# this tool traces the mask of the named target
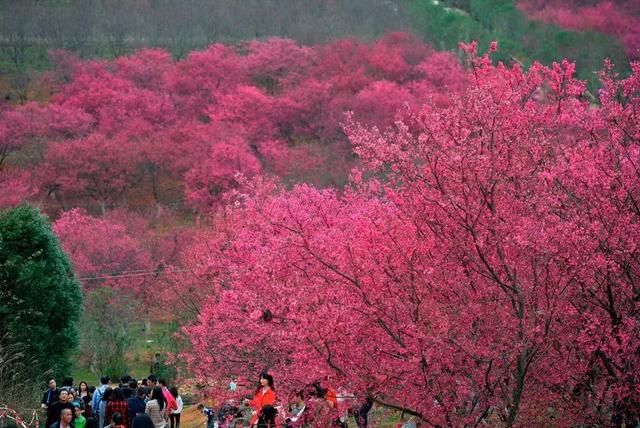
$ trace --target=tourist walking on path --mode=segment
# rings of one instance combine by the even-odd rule
[[[146,413],[142,413],[134,418],[132,422],[132,428],[155,428],[154,424],[150,418]]]
[[[101,400],[104,393],[108,387],[109,381],[109,377],[103,376],[100,380],[101,385],[96,389],[93,395],[92,402],[92,409],[93,413],[97,416],[99,415],[100,405]],[[103,428],[104,424],[103,426],[98,419],[99,428]]]
[[[119,413],[122,417],[122,423],[126,428],[128,425],[128,406],[124,396],[122,388],[118,387],[113,390],[111,397],[107,405],[105,413],[105,424],[111,424],[112,420],[112,416],[116,413]]]
[[[92,395],[90,392],[89,387],[86,381],[82,381],[78,384],[77,397],[77,401],[80,403],[82,412],[84,417],[92,416],[92,409],[91,407]]]
[[[106,408],[111,398],[112,392],[113,392],[112,388],[108,387],[104,390],[101,399],[99,402],[99,428],[103,428],[106,424],[105,420]]]
[[[139,415],[145,413],[146,405],[145,399],[146,393],[146,388],[141,386],[136,388],[135,395],[127,400],[128,410],[128,417],[129,427],[131,426],[134,418]]]
[[[59,422],[60,420],[61,413],[63,409],[69,409],[73,416],[73,405],[68,400],[69,397],[68,390],[64,388],[60,390],[58,401],[49,406],[48,411],[48,415],[46,425],[48,427],[53,424]]]
[[[178,388],[174,386],[170,390],[170,392],[177,404],[177,409],[171,410],[169,416],[170,420],[171,428],[179,428],[180,424],[180,416],[183,409],[183,401],[181,396],[179,395]]]
[[[117,412],[112,415],[112,420],[110,424],[105,427],[106,428],[126,428],[126,424],[125,426],[123,422],[123,416],[119,413]]]
[[[50,425],[49,428],[73,428],[72,422],[73,416],[72,410],[68,408],[63,408],[58,421]]]
[[[151,399],[146,403],[145,413],[149,415],[153,423],[155,428],[164,428],[166,424],[167,418],[167,412],[165,400],[161,387],[157,386],[152,389]]]
[[[162,388],[163,395],[167,404],[167,412],[170,412],[177,409],[177,404],[176,400],[169,390],[167,386],[167,381],[163,379],[159,379],[158,381],[158,385]]]
[[[74,413],[73,424],[75,428],[85,428],[86,424],[86,419],[83,415],[82,413],[82,409],[80,403],[76,402],[73,404],[74,408]]]
[[[41,402],[42,408],[46,409],[54,403],[58,401],[59,397],[59,391],[57,388],[56,379],[52,378],[48,380],[48,388],[44,393]]]

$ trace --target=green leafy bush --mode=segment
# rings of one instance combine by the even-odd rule
[[[23,206],[0,213],[0,337],[7,337],[8,345],[21,343],[23,353],[31,360],[26,373],[34,380],[49,370],[54,377],[70,374],[71,360],[78,342],[77,325],[83,310],[80,285],[74,274],[69,260],[52,231],[49,222],[37,209],[30,206]]]

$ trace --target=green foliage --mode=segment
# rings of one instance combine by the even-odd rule
[[[628,62],[624,54],[622,46],[613,38],[599,33],[568,31],[553,25],[530,20],[519,11],[512,0],[451,0],[436,2],[429,0],[407,0],[412,15],[419,31],[438,48],[444,50],[456,50],[458,42],[468,43],[474,40],[478,42],[480,49],[486,49],[491,41],[496,40],[500,50],[492,57],[497,61],[508,63],[515,60],[527,66],[535,60],[547,64],[567,58],[576,62],[578,78],[588,81],[589,87],[594,88],[599,81],[593,72],[600,69],[605,58],[611,58],[623,73],[628,70]]]
[[[82,295],[79,283],[75,277],[70,262],[53,233],[47,220],[37,209],[30,206],[23,206],[0,213],[0,336],[7,336],[9,344],[21,344],[23,352],[30,359],[29,374],[34,380],[50,369],[53,375],[61,376],[69,373],[72,356],[78,341],[77,325],[82,311]]]
[[[98,376],[106,375],[113,379],[118,379],[128,372],[129,368],[125,356],[132,346],[134,339],[132,327],[136,319],[137,308],[135,300],[110,288],[102,287],[90,293],[87,297],[87,306],[85,320],[81,334],[81,348],[83,352],[89,354],[91,368]]]
[[[181,324],[175,321],[171,321],[167,323],[160,323],[153,328],[153,336],[146,337],[153,337],[151,342],[146,344],[146,348],[147,353],[160,354],[160,358],[154,357],[149,368],[149,372],[154,374],[160,379],[164,379],[171,383],[178,377],[178,373],[184,368],[182,363],[178,360],[174,359],[167,359],[167,353],[176,355],[187,346],[183,338],[180,334],[182,329]]]
[[[158,379],[162,379],[166,380],[171,385],[177,377],[177,368],[172,364],[167,363],[163,357],[155,367],[153,374],[157,376]]]

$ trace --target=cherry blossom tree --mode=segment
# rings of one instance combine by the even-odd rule
[[[28,170],[14,169],[7,169],[0,172],[0,208],[3,209],[18,206],[30,200],[37,194],[38,190],[31,174]]]
[[[186,195],[187,201],[205,212],[211,209],[217,202],[221,202],[223,193],[235,187],[237,182],[236,177],[240,172],[248,176],[259,174],[261,167],[259,160],[252,154],[247,146],[243,147],[240,143],[218,143],[212,147],[210,156],[199,165],[194,167],[185,177]]]
[[[167,86],[172,92],[178,111],[190,116],[194,116],[199,120],[207,117],[206,111],[208,106],[215,103],[218,95],[231,90],[237,85],[246,80],[246,68],[241,59],[232,48],[219,44],[213,44],[203,51],[190,53],[185,59],[177,63],[172,73],[167,76]]]
[[[89,137],[50,145],[47,151],[45,159],[38,172],[41,178],[42,188],[64,208],[75,205],[88,199],[98,206],[104,214],[109,209],[123,204],[128,192],[134,184],[134,173],[136,169],[136,147],[125,139],[112,139],[99,134],[94,134]]]
[[[16,151],[24,145],[28,143],[29,138],[41,134],[43,123],[41,119],[41,111],[36,104],[28,104],[13,110],[9,109],[0,113],[0,169],[11,153]]]
[[[267,93],[275,95],[287,88],[299,85],[302,78],[309,73],[309,69],[317,60],[316,50],[311,47],[299,46],[294,40],[277,38],[271,38],[265,41],[255,40],[248,42],[246,48],[248,52],[246,59],[247,72],[254,83],[265,89]]]
[[[639,368],[637,258],[638,213],[634,202],[638,188],[638,66],[624,82],[606,74],[601,108],[593,108],[583,96],[586,86],[573,78],[574,66],[567,62],[548,68],[535,63],[526,73],[518,67],[492,66],[488,57],[475,58],[475,46],[468,47],[471,85],[447,107],[426,105],[387,131],[351,123],[346,130],[366,166],[353,172],[351,184],[343,194],[302,185],[289,191],[260,179],[238,194],[227,215],[234,219],[222,233],[224,245],[213,245],[193,259],[192,269],[209,278],[210,296],[203,305],[197,322],[186,330],[193,348],[184,355],[196,374],[216,379],[268,369],[283,383],[284,393],[331,375],[334,383],[416,415],[432,426],[459,426],[499,420],[508,426],[575,423],[591,424],[636,423]],[[541,87],[546,87],[546,98],[535,98]]]
[[[106,218],[96,218],[79,209],[75,209],[66,212],[54,223],[53,230],[60,240],[63,248],[70,258],[74,268],[85,288],[90,290],[102,285],[126,289],[135,293],[144,294],[145,275],[134,275],[135,272],[147,271],[153,268],[151,256],[141,245],[140,239],[128,231],[126,225],[114,219]],[[124,273],[129,274],[120,277]]]
[[[640,4],[633,0],[611,1],[599,1],[586,3],[566,0],[553,1],[537,0],[518,1],[518,7],[533,18],[557,24],[564,28],[575,30],[590,30],[613,35],[624,45],[626,55],[632,60],[640,59],[640,19],[638,15],[640,11]]]
[[[115,60],[117,67],[116,73],[133,82],[139,87],[154,90],[165,87],[167,83],[166,79],[173,68],[174,64],[170,53],[162,49],[143,49],[130,56],[120,57]]]
[[[392,33],[370,44],[357,40],[339,40],[325,45],[301,46],[291,40],[277,38],[231,46],[216,44],[176,62],[164,49],[145,49],[116,59],[83,61],[61,50],[50,54],[56,68],[44,76],[53,93],[49,102],[2,109],[0,127],[0,165],[6,164],[10,155],[15,158],[34,183],[20,188],[31,189],[18,199],[35,198],[59,211],[79,207],[106,211],[132,205],[160,211],[163,205],[185,205],[198,211],[218,205],[223,194],[236,186],[232,177],[237,171],[251,175],[261,171],[276,174],[289,183],[307,181],[320,185],[342,186],[356,159],[341,126],[348,111],[353,111],[357,120],[383,128],[392,124],[397,114],[407,104],[435,103],[447,105],[450,93],[463,89],[466,75],[454,55],[434,53],[431,48],[408,34]],[[226,163],[232,150],[243,160],[236,169]],[[216,172],[218,178],[206,177],[213,170],[226,172]],[[201,193],[207,185],[216,189]]]

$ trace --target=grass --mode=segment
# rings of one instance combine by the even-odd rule
[[[164,321],[157,321],[152,324],[149,334],[146,333],[144,323],[132,323],[131,327],[132,343],[126,355],[127,374],[137,379],[145,378],[149,375],[151,363],[153,356],[156,352],[163,354],[174,351],[171,337],[176,328],[173,323]],[[101,374],[92,372],[89,362],[90,356],[83,355],[81,350],[71,374],[74,379],[74,384],[85,379],[89,384],[97,385]],[[109,345],[105,344],[103,352],[109,352]]]

